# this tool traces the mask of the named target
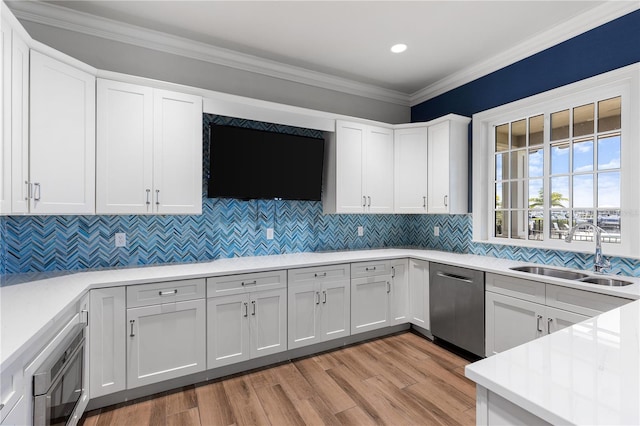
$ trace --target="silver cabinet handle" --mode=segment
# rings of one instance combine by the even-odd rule
[[[255,301],[251,301],[252,305],[252,316],[255,316],[256,314],[256,301],[254,300]]]
[[[371,205],[371,198],[370,196],[366,197],[368,198],[368,207],[372,206]]]
[[[159,205],[160,205],[159,196],[159,194],[160,190],[156,189],[156,203],[154,204]]]
[[[426,208],[426,196],[423,196],[423,208]]]
[[[548,318],[547,321],[547,333],[550,334],[551,334],[551,330],[550,329],[551,323],[553,320],[552,318]]]
[[[323,290],[323,304],[326,304],[327,302],[327,294],[326,290]]]
[[[313,275],[317,278],[321,277],[320,278],[328,276],[327,275],[327,273],[325,272],[322,273],[316,273]]]
[[[444,206],[447,207],[448,205],[448,195],[445,195],[444,198]]]
[[[246,302],[244,302],[244,306],[245,310],[244,317],[248,317],[248,303]]]
[[[27,195],[24,200],[26,201],[31,198],[32,198],[32,185],[27,181],[25,181],[26,189],[26,193]]]
[[[81,323],[85,324],[85,327],[88,327],[89,323],[89,311],[87,310],[81,310]]]
[[[34,183],[34,193],[33,197],[34,201],[40,201],[41,199],[41,187],[40,183]]]
[[[366,196],[361,197],[363,198],[363,202],[362,206],[365,207],[366,207]]]
[[[169,291],[159,291],[159,296],[163,296],[174,295],[178,293],[178,290],[176,289]]]
[[[474,282],[470,279],[466,278],[466,277],[453,274],[445,273],[441,272],[437,272],[436,275],[440,277],[453,279],[456,280],[468,283],[472,283]]]
[[[150,189],[146,189],[146,205],[150,205],[151,203],[150,198],[150,194],[151,190]]]
[[[540,327],[540,322],[542,318],[542,316],[541,315],[537,315],[537,330],[538,332],[542,332],[543,331]]]
[[[134,331],[134,326],[135,320],[130,320],[130,337],[134,337],[135,336]]]
[[[389,281],[387,281],[387,293],[390,293],[391,291],[391,285]]]
[[[0,412],[5,406],[5,404],[0,404]]]
[[[316,306],[317,305],[319,305],[320,301],[320,297],[319,292],[315,292],[314,298]]]
[[[375,271],[376,269],[375,265],[374,267],[368,268],[370,267],[366,267],[365,270],[366,271]]]
[[[391,273],[392,271],[391,277],[394,278],[395,276],[395,267],[391,267]]]
[[[255,285],[257,284],[257,280],[253,280],[255,281],[241,282],[242,287],[243,286],[250,285]]]

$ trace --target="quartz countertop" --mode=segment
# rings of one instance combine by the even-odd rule
[[[298,268],[331,264],[390,259],[406,257],[438,262],[560,285],[633,299],[640,299],[640,278],[624,277],[635,284],[624,287],[608,287],[513,271],[508,268],[532,263],[481,256],[420,249],[396,249],[301,253],[269,256],[228,258],[198,263],[164,265],[70,273],[39,274],[23,277],[11,277],[14,284],[0,287],[0,366],[6,366],[19,358],[26,348],[44,344],[59,318],[60,313],[72,307],[89,289],[184,279],[216,276],[272,270]]]
[[[635,301],[572,326],[472,364],[466,367],[466,376],[480,385],[552,424],[609,425],[640,425],[640,301]]]

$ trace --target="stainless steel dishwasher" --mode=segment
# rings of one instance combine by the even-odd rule
[[[485,315],[484,311],[485,299],[485,293],[484,272],[431,262],[430,269],[429,296],[431,333],[436,337],[479,356],[485,357]]]

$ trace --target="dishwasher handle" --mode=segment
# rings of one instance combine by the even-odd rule
[[[468,278],[464,276],[448,273],[437,271],[436,275],[440,277],[452,279],[472,284],[473,280]]]

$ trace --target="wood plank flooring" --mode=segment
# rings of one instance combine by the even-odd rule
[[[411,332],[405,332],[264,369],[189,387],[86,413],[81,422],[84,426],[125,425],[275,425],[475,425],[475,385],[464,377],[463,369],[469,362]]]

